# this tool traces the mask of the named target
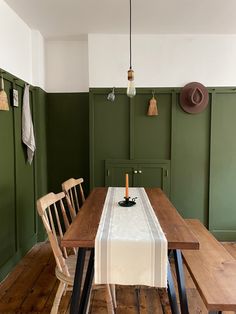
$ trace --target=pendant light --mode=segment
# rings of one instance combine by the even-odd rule
[[[136,91],[134,81],[134,72],[132,68],[132,47],[131,34],[132,18],[131,1],[133,0],[130,0],[130,30],[129,34],[130,54],[130,66],[128,72],[128,83],[127,92],[127,96],[131,98],[135,96],[136,95]]]

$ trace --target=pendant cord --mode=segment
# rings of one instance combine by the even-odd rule
[[[130,69],[132,69],[132,48],[131,33],[131,28],[132,24],[131,21],[132,17],[131,6],[131,0],[130,1],[130,35],[129,33],[130,37],[129,35],[130,39]]]

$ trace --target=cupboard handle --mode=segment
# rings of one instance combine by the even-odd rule
[[[134,170],[134,174],[137,174],[139,172],[136,170]]]
[[[138,174],[142,174],[142,171],[141,170],[137,171],[140,173]]]

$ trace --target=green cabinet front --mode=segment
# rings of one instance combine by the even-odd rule
[[[131,160],[126,160],[122,161],[118,160],[106,160],[105,165],[105,180],[106,186],[125,186],[125,174],[128,173],[129,175],[129,185],[135,187],[160,187],[169,197],[170,191],[170,160],[153,161]]]

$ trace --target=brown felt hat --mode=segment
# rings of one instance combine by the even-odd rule
[[[209,96],[208,91],[206,87],[200,83],[196,82],[193,82],[189,83],[183,87],[180,93],[180,104],[183,110],[188,113],[199,113],[205,109],[208,104],[209,98]]]

